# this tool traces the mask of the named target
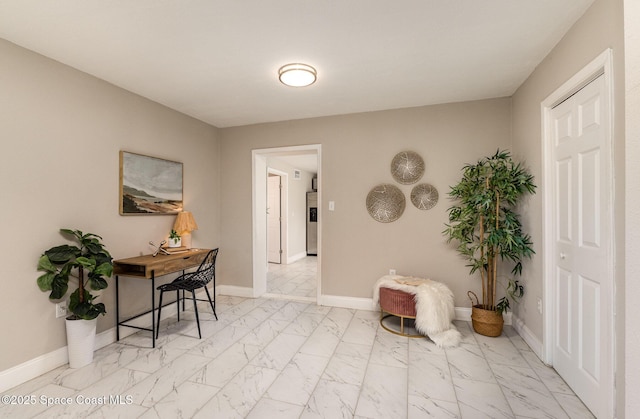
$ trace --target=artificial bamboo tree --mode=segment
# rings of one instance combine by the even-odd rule
[[[522,259],[531,257],[534,252],[530,235],[522,232],[522,225],[514,209],[523,195],[536,193],[533,177],[521,164],[513,161],[509,152],[498,150],[493,156],[482,158],[475,164],[464,165],[462,178],[459,183],[451,187],[449,195],[457,204],[449,208],[449,223],[443,233],[449,241],[458,242],[457,250],[469,262],[470,274],[480,273],[482,281],[482,308],[502,313],[510,307],[509,300],[506,296],[496,303],[496,295],[498,280],[498,260],[505,260],[513,264],[511,272],[513,276],[507,283],[507,294],[515,298],[521,297],[524,289],[514,277],[522,274]]]

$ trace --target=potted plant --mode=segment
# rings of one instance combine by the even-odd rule
[[[88,288],[95,290],[105,289],[108,285],[106,279],[112,275],[113,270],[112,257],[101,242],[102,238],[94,233],[84,233],[80,230],[60,229],[61,233],[75,240],[77,245],[64,244],[47,249],[40,258],[38,264],[38,270],[46,272],[37,278],[37,284],[42,291],[50,291],[49,298],[53,300],[59,300],[65,297],[69,287],[69,282],[72,277],[77,281],[77,288],[69,295],[68,309],[72,314],[66,318],[67,340],[69,355],[70,368],[78,368],[92,362],[97,318],[100,314],[104,315],[106,311],[104,303],[95,303],[96,297],[89,292]]]
[[[458,203],[448,209],[449,221],[443,233],[449,242],[454,241],[458,243],[457,251],[469,262],[470,274],[479,272],[482,280],[482,304],[476,296],[476,303],[472,308],[472,321],[475,332],[489,336],[499,336],[502,332],[503,320],[502,313],[510,308],[509,297],[517,299],[523,295],[524,289],[514,278],[522,273],[522,259],[531,257],[534,252],[530,236],[522,231],[522,225],[514,209],[523,195],[536,193],[532,175],[518,163],[513,161],[509,152],[499,150],[492,156],[480,159],[477,164],[464,165],[462,178],[459,183],[452,187],[448,195]],[[513,277],[507,280],[505,297],[496,302],[496,293],[498,282],[498,261],[505,261],[513,265],[511,272]]]
[[[169,236],[169,247],[173,247],[172,248],[181,246],[181,237],[173,228]]]

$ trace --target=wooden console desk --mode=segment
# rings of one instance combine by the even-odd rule
[[[155,282],[155,278],[164,275],[181,271],[183,272],[188,269],[198,267],[211,249],[191,249],[185,252],[167,255],[158,252],[157,256],[147,255],[140,256],[116,260],[113,261],[114,271],[116,282],[116,328],[117,340],[119,341],[120,335],[119,331],[121,326],[151,331],[152,339],[152,347],[155,348],[155,293],[156,289]],[[119,308],[119,276],[123,276],[145,280],[150,280],[151,290],[151,308],[152,309],[120,321]],[[151,329],[142,327],[124,324],[151,312],[152,322]]]

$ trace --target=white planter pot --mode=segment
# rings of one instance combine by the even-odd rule
[[[180,247],[181,245],[181,238],[177,238],[179,239],[169,239],[169,247],[171,248]]]
[[[72,320],[66,319],[67,346],[68,350],[70,368],[80,368],[91,363],[93,359],[96,331],[97,318],[92,320]]]

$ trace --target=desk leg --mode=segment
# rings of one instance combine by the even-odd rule
[[[151,273],[151,280],[152,284],[151,297],[152,307],[151,311],[152,319],[152,348],[155,348],[155,333],[156,328],[155,321],[155,275],[153,270]]]
[[[183,288],[182,293],[182,310],[184,313],[185,309],[185,291]],[[178,306],[178,321],[180,320],[179,317],[179,303]],[[182,271],[182,275],[184,278],[185,272],[185,270]]]
[[[118,342],[120,337],[119,330],[120,325],[119,318],[119,277],[117,274],[115,277],[116,297],[116,339]]]

